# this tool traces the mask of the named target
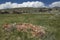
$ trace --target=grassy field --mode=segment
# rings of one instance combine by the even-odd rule
[[[18,34],[15,32],[13,35],[12,33],[8,36],[8,35],[4,35],[8,33],[4,32],[2,27],[2,24],[4,24],[4,23],[15,23],[16,22],[16,23],[31,23],[35,25],[40,25],[45,27],[48,28],[48,30],[49,30],[54,33],[53,34],[51,34],[51,36],[49,34],[48,37],[45,38],[45,39],[42,39],[42,40],[60,40],[60,14],[0,14],[0,40],[19,40],[15,38],[17,37],[16,35]],[[32,39],[27,39],[27,38],[21,40],[40,40],[40,39],[35,39],[35,38],[34,39],[33,38]],[[6,37],[10,37],[6,39]],[[50,36],[50,37],[49,36]],[[54,39],[53,39],[54,38]]]

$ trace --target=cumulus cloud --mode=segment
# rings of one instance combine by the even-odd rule
[[[28,1],[29,2],[24,2],[20,4],[16,3],[7,2],[3,4],[0,4],[0,9],[14,8],[25,7],[35,7],[36,8],[41,7],[45,7],[45,4],[43,2],[35,1],[30,2]]]
[[[50,5],[48,6],[53,7],[60,7],[60,1],[56,2],[54,2]]]

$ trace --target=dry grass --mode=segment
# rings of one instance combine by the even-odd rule
[[[60,30],[60,14],[56,15],[55,14],[0,14],[0,40],[60,40],[60,31],[59,30]],[[36,37],[34,37],[33,38],[31,37],[32,34],[36,34],[35,32],[38,32],[37,34],[39,34],[39,32],[36,29],[39,29],[41,31],[41,30],[39,29],[41,25],[43,27],[43,30],[45,30],[42,34],[45,32],[45,34],[43,35],[43,37],[37,37],[37,36],[40,36],[40,35],[36,35]],[[27,28],[30,28],[31,25],[33,25],[34,27],[31,27],[33,29],[33,31],[30,31],[31,29],[29,29],[29,30]],[[20,26],[22,26],[24,24],[26,27],[21,27],[21,29],[20,29]],[[2,27],[3,26],[2,24],[4,24],[5,27]],[[24,29],[22,32],[21,29]],[[28,32],[25,29],[27,29],[28,30]],[[53,16],[52,18],[51,16]],[[26,24],[28,25],[26,26]],[[39,27],[38,25],[40,25]],[[16,26],[18,26],[18,28]],[[17,22],[15,23],[15,22]],[[8,23],[6,24],[6,23]],[[21,25],[19,26],[19,25]],[[29,25],[30,25],[30,26]],[[8,26],[9,26],[9,27]],[[34,28],[34,29],[33,28]],[[18,30],[19,29],[19,30]],[[46,29],[46,30],[45,30]],[[26,31],[26,32],[25,31]],[[34,35],[33,36],[34,36]]]

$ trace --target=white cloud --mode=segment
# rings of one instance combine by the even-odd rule
[[[60,7],[60,1],[56,2],[54,2],[50,5],[48,6],[53,7]]]
[[[41,7],[45,7],[45,4],[43,2],[35,1],[30,2],[28,1],[29,2],[24,2],[20,4],[16,3],[7,2],[3,4],[0,4],[0,9],[12,8],[24,7],[37,7],[35,8]]]
[[[4,4],[0,4],[0,9],[11,8],[11,2],[7,2]]]

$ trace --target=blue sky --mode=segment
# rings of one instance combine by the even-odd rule
[[[16,8],[25,7],[32,7],[36,8],[45,7],[60,7],[60,0],[0,0],[0,9],[12,8]]]
[[[51,4],[53,2],[60,1],[60,0],[0,0],[0,4],[7,2],[17,3],[21,3],[29,1],[40,1],[46,4]]]

